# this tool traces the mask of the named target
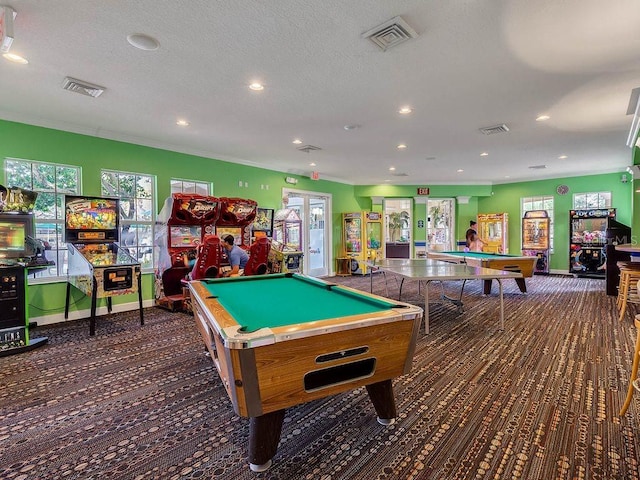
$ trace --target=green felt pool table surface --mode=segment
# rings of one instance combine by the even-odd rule
[[[323,282],[297,274],[272,274],[272,275],[205,280],[203,284],[211,296],[215,297],[218,301],[245,331],[249,332],[264,328],[271,328],[348,316],[381,312],[395,307],[398,302],[386,301],[371,296],[365,293],[360,294],[336,285],[328,286]]]

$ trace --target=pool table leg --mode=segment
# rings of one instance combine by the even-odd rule
[[[526,293],[527,291],[526,287],[525,280],[524,278],[516,278],[515,280],[519,288],[522,293]]]
[[[283,409],[259,416],[250,418],[249,449],[249,453],[248,457],[250,465],[250,469],[255,472],[259,472],[267,470],[271,465],[273,456],[275,456],[279,442],[285,414],[285,410]]]
[[[383,425],[389,425],[393,423],[397,414],[393,392],[392,381],[390,380],[380,381],[366,386],[367,391],[371,401],[374,406],[378,417],[378,422]]]

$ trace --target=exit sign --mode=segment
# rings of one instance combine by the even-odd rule
[[[427,187],[418,187],[417,190],[417,195],[429,195],[430,189]]]

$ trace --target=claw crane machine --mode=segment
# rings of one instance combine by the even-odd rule
[[[383,230],[382,221],[382,214],[378,212],[363,211],[343,214],[343,247],[346,259],[349,259],[351,274],[366,274],[369,269],[365,262],[368,260],[374,260],[378,258],[382,258],[382,247],[381,243]]]
[[[534,273],[541,274],[549,274],[550,222],[547,210],[533,210],[531,211],[526,211],[522,220],[522,256],[531,256],[538,257],[534,269]]]
[[[478,234],[485,243],[483,247],[484,252],[500,254],[508,254],[508,213],[491,213],[487,214],[478,214],[477,221]]]
[[[90,336],[95,334],[97,298],[106,298],[108,314],[112,312],[112,296],[138,293],[140,316],[140,324],[144,325],[142,305],[141,264],[130,255],[127,249],[118,247],[120,204],[118,199],[109,198],[72,196],[66,195],[65,200],[65,240],[68,248],[68,268],[65,309],[65,318],[68,318],[71,285],[91,298],[90,325]]]
[[[295,209],[289,208],[286,208],[275,211],[273,221],[273,231],[272,244],[268,256],[269,273],[280,273],[293,272],[302,273],[303,269],[302,260],[303,256],[302,247],[302,221]]]

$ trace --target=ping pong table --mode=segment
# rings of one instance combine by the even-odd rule
[[[504,330],[504,304],[502,280],[509,279],[522,278],[522,273],[479,267],[473,267],[465,264],[451,263],[446,261],[430,259],[393,259],[384,259],[368,262],[371,272],[371,290],[373,290],[373,273],[377,271],[385,273],[386,282],[386,272],[401,278],[400,293],[401,295],[403,280],[416,280],[424,283],[425,306],[424,307],[425,333],[429,334],[429,283],[436,281],[463,281],[459,299],[454,299],[443,294],[442,298],[451,302],[461,309],[463,305],[462,296],[466,280],[496,280],[499,286],[500,306],[500,329]]]

